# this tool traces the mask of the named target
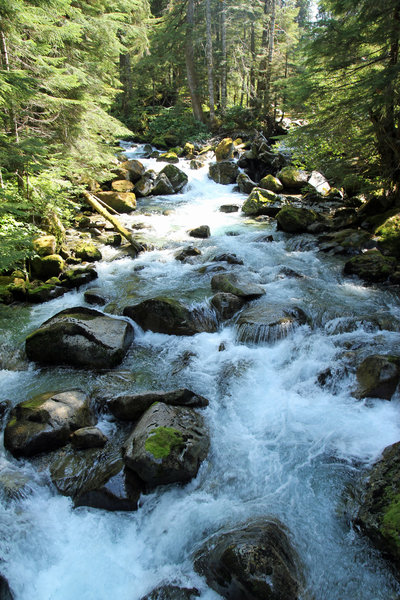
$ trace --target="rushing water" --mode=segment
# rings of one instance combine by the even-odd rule
[[[203,412],[211,435],[211,450],[196,479],[184,486],[166,486],[143,498],[136,513],[112,513],[86,508],[73,509],[70,499],[57,495],[46,471],[36,472],[27,460],[17,461],[1,449],[0,471],[28,481],[21,498],[3,499],[0,508],[0,569],[9,581],[17,600],[137,600],[161,583],[172,582],[199,589],[204,600],[218,597],[193,570],[193,552],[219,528],[242,523],[255,516],[276,515],[290,528],[293,543],[302,559],[307,587],[302,598],[321,600],[387,600],[399,597],[400,589],[383,560],[349,524],[344,500],[361,471],[378,457],[384,447],[400,439],[399,401],[357,401],[351,393],[355,383],[353,370],[346,367],[373,352],[391,352],[398,346],[400,309],[398,298],[390,292],[362,286],[359,282],[342,278],[342,262],[317,252],[310,237],[294,238],[275,231],[274,223],[251,221],[239,213],[220,213],[220,204],[242,203],[245,197],[207,179],[207,167],[193,172],[181,161],[191,181],[182,195],[138,200],[138,211],[125,219],[128,225],[143,224],[142,234],[155,248],[133,260],[105,247],[105,260],[98,265],[99,278],[92,286],[100,287],[108,302],[104,312],[121,315],[122,307],[156,295],[169,295],[193,305],[209,306],[212,257],[225,252],[235,253],[245,264],[229,266],[234,272],[252,272],[267,294],[253,305],[285,306],[293,302],[307,314],[309,322],[275,343],[238,343],[236,324],[229,322],[216,333],[203,333],[189,338],[142,332],[136,327],[136,339],[122,365],[106,374],[68,369],[37,369],[23,359],[23,341],[33,328],[63,308],[84,304],[82,289],[48,303],[31,307],[1,307],[0,399],[16,403],[45,390],[80,387],[92,392],[108,390],[110,394],[186,386],[210,399],[210,406]],[[176,252],[194,241],[203,254],[186,265],[174,259]],[[186,231],[201,224],[209,224],[212,236],[206,240],[192,240]],[[331,375],[326,386],[318,384],[318,375],[330,367]],[[296,279],[282,273],[284,266],[304,276]],[[99,425],[107,432],[115,426],[106,417]],[[164,164],[145,159],[145,165],[160,170]],[[272,233],[274,242],[264,241]],[[134,148],[126,153],[135,157]]]

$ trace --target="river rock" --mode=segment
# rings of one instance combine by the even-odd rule
[[[269,174],[264,177],[260,180],[259,187],[263,189],[268,190],[277,194],[278,194],[282,191],[284,187],[282,183],[278,178],[273,176],[272,174]]]
[[[93,262],[98,261],[102,259],[102,255],[99,249],[91,242],[81,242],[74,248],[74,252],[76,257],[81,259],[87,262]]]
[[[231,318],[244,306],[245,302],[243,299],[237,296],[230,293],[219,292],[212,297],[210,301],[211,305],[213,306],[221,320],[227,320]]]
[[[187,482],[196,476],[201,463],[207,456],[209,445],[209,439],[205,429],[202,417],[190,408],[171,406],[158,402],[149,408],[136,425],[124,447],[124,460],[128,468],[133,470],[142,480],[153,486],[178,482]]]
[[[265,215],[275,217],[285,204],[286,203],[285,199],[268,190],[259,188],[255,188],[246,200],[242,207],[242,211],[247,215]]]
[[[14,600],[14,597],[12,593],[11,589],[7,580],[4,576],[0,575],[0,600]]]
[[[378,238],[378,247],[383,254],[393,256],[400,258],[400,212],[398,214],[391,216],[381,225],[376,229],[375,234]]]
[[[219,210],[224,213],[231,213],[238,212],[240,207],[238,206],[240,205],[230,204],[224,204],[226,205],[221,205]]]
[[[70,289],[74,288],[78,288],[82,285],[84,285],[92,281],[98,277],[97,271],[91,265],[86,267],[78,267],[64,271],[60,276],[60,280],[63,287]]]
[[[153,186],[152,194],[157,195],[170,195],[176,193],[171,183],[165,173],[159,173],[154,183],[154,188]]]
[[[236,182],[241,193],[250,194],[253,189],[257,184],[253,181],[251,179],[247,174],[243,173],[239,173],[237,177]]]
[[[28,358],[40,364],[64,364],[86,368],[111,368],[121,362],[132,342],[134,333],[132,325],[124,320],[113,318],[93,309],[82,307],[76,307],[61,311],[45,322],[35,331],[27,337],[25,347]]]
[[[134,190],[138,197],[146,197],[152,194],[155,180],[157,176],[154,170],[149,170],[144,173],[144,175],[136,182]]]
[[[31,260],[31,267],[33,275],[39,279],[45,281],[53,277],[57,277],[63,272],[65,265],[63,258],[57,254],[52,254],[41,257],[37,256]]]
[[[224,160],[228,160],[233,158],[235,146],[231,138],[225,138],[218,144],[215,150],[215,154],[217,162],[220,162]]]
[[[136,209],[136,195],[132,192],[104,191],[103,192],[99,192],[95,195],[109,207],[120,213],[130,213]]]
[[[126,179],[118,179],[111,182],[111,186],[112,190],[113,191],[121,193],[132,192],[134,188],[134,184],[133,182]]]
[[[172,186],[175,193],[180,192],[188,182],[188,176],[180,169],[173,164],[169,164],[164,167],[160,172],[160,174],[164,174],[168,179]]]
[[[177,300],[164,297],[158,297],[146,300],[136,305],[125,307],[123,314],[128,317],[134,320],[142,329],[170,335],[182,335],[189,336],[194,335],[203,331],[210,331],[202,323],[198,322],[193,313],[187,307]]]
[[[296,191],[300,191],[307,183],[309,179],[309,175],[304,171],[295,167],[291,166],[287,166],[280,170],[277,174],[277,178],[281,181],[283,185],[286,189]]]
[[[400,571],[400,547],[399,543],[400,531],[399,505],[400,491],[400,442],[399,442],[385,448],[382,456],[369,471],[364,481],[362,499],[361,504],[355,519],[355,523],[371,540],[378,549],[383,552],[384,556],[393,562],[399,575]]]
[[[287,530],[279,521],[271,518],[266,518],[225,533],[219,533],[213,536],[195,556],[195,570],[205,577],[209,586],[223,597],[229,600],[297,600],[300,595],[301,584],[300,580],[298,558],[290,543]]]
[[[56,254],[57,243],[55,235],[46,235],[35,239],[33,242],[33,248],[36,253],[41,257],[49,255],[52,255]]]
[[[107,442],[107,438],[99,428],[95,427],[85,427],[76,430],[71,434],[70,439],[72,446],[77,449],[100,448],[104,447]]]
[[[286,337],[291,333],[299,326],[307,323],[307,317],[303,310],[297,307],[258,306],[245,309],[239,316],[237,321],[238,331],[238,341],[248,343],[263,343],[261,342],[271,343],[275,342]]]
[[[138,501],[144,488],[143,482],[131,471],[125,468],[119,449],[114,449],[110,451],[95,449],[90,449],[77,452],[68,451],[55,457],[50,467],[50,471],[52,482],[60,493],[73,499],[75,507],[84,506],[112,511],[132,511],[137,509]]]
[[[85,393],[79,390],[71,390],[58,393],[50,392],[42,394],[19,404],[12,410],[4,434],[4,445],[15,457],[30,456],[58,448],[66,444],[72,431],[93,424],[94,418],[89,408],[88,398]]]
[[[211,280],[211,287],[214,292],[223,292],[235,295],[245,300],[251,300],[260,297],[265,294],[265,290],[246,275],[246,276],[239,275],[232,273],[222,273],[213,276]]]
[[[215,256],[212,260],[214,262],[226,262],[229,264],[233,264],[242,265],[244,264],[242,260],[237,257],[236,254],[226,253]]]
[[[192,600],[192,598],[200,596],[200,592],[195,588],[184,588],[174,585],[165,584],[154,589],[148,594],[140,599],[143,600]]]
[[[196,257],[201,255],[201,251],[198,248],[191,246],[185,248],[175,256],[175,259],[184,262],[189,258]]]
[[[396,259],[393,257],[387,257],[382,255],[379,251],[373,250],[369,250],[363,254],[352,258],[345,263],[344,273],[350,275],[355,275],[368,282],[381,282],[386,281],[391,274],[395,271],[396,265]]]
[[[135,421],[156,402],[163,402],[164,404],[176,406],[184,406],[192,408],[200,408],[208,406],[208,400],[185,388],[169,391],[151,391],[137,394],[117,396],[107,401],[107,407],[114,416],[123,421]]]
[[[393,396],[400,381],[400,356],[388,355],[370,355],[364,359],[357,369],[356,375],[357,375],[358,388],[355,395],[359,398],[372,397],[376,397],[388,400]]]
[[[203,239],[209,238],[211,234],[209,226],[205,225],[202,225],[198,227],[189,231],[189,235],[192,237]]]
[[[279,229],[285,232],[292,233],[303,233],[308,231],[309,227],[318,221],[318,214],[314,211],[310,209],[294,207],[292,206],[285,206],[277,213],[276,217]]]
[[[347,254],[345,255],[359,254],[365,247],[369,245],[371,235],[363,230],[345,229],[340,231],[336,231],[332,233],[325,234],[319,238],[319,246],[320,250],[333,254]]]
[[[312,171],[310,178],[308,180],[308,185],[313,187],[317,192],[323,196],[327,196],[332,188],[324,175],[317,171]]]
[[[92,304],[103,306],[107,303],[107,301],[104,297],[101,289],[99,288],[89,288],[91,289],[85,291],[84,294],[84,298],[87,303]]]
[[[237,177],[239,173],[239,168],[237,164],[233,161],[229,160],[223,160],[223,161],[210,164],[209,169],[209,177],[217,183],[224,184],[232,184],[236,182]]]
[[[143,164],[139,161],[135,159],[123,162],[120,166],[121,168],[126,170],[128,173],[129,180],[134,183],[135,183],[142,177],[145,172],[145,168]]]

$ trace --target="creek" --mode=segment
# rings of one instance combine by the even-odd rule
[[[141,222],[142,234],[153,249],[133,259],[108,246],[98,267],[99,279],[93,283],[109,301],[103,312],[120,315],[125,306],[162,294],[208,310],[211,293],[212,258],[223,253],[235,253],[245,265],[223,265],[238,274],[252,272],[267,294],[253,303],[257,306],[284,306],[291,301],[306,312],[309,321],[274,343],[239,342],[234,320],[226,323],[215,333],[200,333],[193,337],[169,336],[135,329],[135,340],[122,364],[112,371],[99,373],[69,368],[38,368],[23,357],[24,337],[49,317],[67,307],[84,305],[83,288],[47,303],[34,306],[13,305],[0,307],[1,335],[0,400],[11,400],[13,405],[41,392],[79,387],[91,393],[114,394],[186,387],[210,399],[209,407],[202,411],[210,432],[211,449],[196,478],[184,486],[164,486],[143,497],[138,512],[114,513],[87,508],[73,509],[71,500],[56,493],[46,468],[36,471],[27,459],[16,460],[5,451],[1,440],[0,473],[28,481],[18,498],[0,497],[0,571],[7,577],[17,600],[137,600],[163,582],[199,588],[203,600],[219,598],[193,570],[193,553],[220,528],[244,523],[252,518],[273,515],[286,524],[303,563],[306,588],[301,598],[319,600],[388,600],[400,597],[400,588],[387,565],[365,538],[351,528],[346,497],[351,495],[359,474],[378,457],[386,446],[400,440],[399,400],[356,400],[352,394],[355,384],[354,370],[346,366],[372,353],[395,353],[399,343],[400,304],[397,296],[389,290],[363,286],[360,282],[342,276],[343,260],[319,253],[311,236],[293,236],[277,231],[275,222],[251,220],[239,213],[220,213],[221,204],[241,204],[246,197],[208,178],[208,165],[194,172],[182,159],[179,167],[187,172],[190,182],[182,194],[138,200],[138,211],[123,219],[128,227]],[[175,254],[190,243],[203,252],[190,263],[177,262]],[[187,230],[205,224],[210,225],[211,237],[202,241],[188,237]],[[105,414],[98,426],[106,433],[114,431],[115,422]],[[144,158],[144,165],[159,171],[165,164]],[[318,375],[331,368],[328,385],[318,383]],[[374,324],[380,317],[391,324],[388,331]],[[125,150],[128,157],[140,157],[140,147]],[[281,271],[284,266],[303,276],[294,278]]]

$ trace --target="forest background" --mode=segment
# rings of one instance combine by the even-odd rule
[[[0,272],[4,273],[32,254],[32,240],[52,223],[69,223],[81,206],[81,192],[91,186],[91,181],[106,181],[115,162],[118,139],[130,138],[162,148],[181,148],[187,141],[205,143],[214,136],[262,134],[289,152],[300,167],[320,170],[337,186],[347,186],[356,191],[390,196],[398,205],[400,152],[399,121],[399,72],[400,2],[393,0],[322,0],[315,15],[315,1],[303,0],[0,0]],[[288,122],[292,124],[289,135],[284,136]]]

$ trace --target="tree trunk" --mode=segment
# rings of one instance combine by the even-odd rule
[[[193,44],[194,16],[194,0],[188,0],[186,20],[185,60],[186,64],[188,86],[190,94],[193,114],[195,119],[204,122],[204,118],[199,91],[195,65]]]
[[[267,61],[267,57],[269,36],[269,31],[267,23],[267,16],[269,12],[269,4],[270,0],[265,0],[264,5],[263,34],[262,32],[261,48],[262,56],[259,65],[257,83],[257,88],[255,100],[255,105],[259,110],[263,106],[265,94],[266,84]]]
[[[206,0],[206,25],[207,59],[208,84],[209,96],[210,118],[210,124],[213,128],[215,121],[215,111],[214,88],[213,61],[212,35],[211,30],[211,9],[210,0]]]
[[[255,32],[254,21],[252,20],[251,24],[250,41],[251,63],[249,78],[249,88],[250,106],[252,107],[254,104],[256,92],[255,79],[255,71],[256,51],[255,36]]]
[[[268,49],[268,53],[266,71],[265,91],[264,96],[264,107],[267,113],[269,114],[271,110],[271,84],[272,68],[272,64],[274,49],[275,30],[276,22],[276,0],[271,0],[271,13],[269,31]]]
[[[227,54],[226,31],[226,4],[225,0],[221,0],[221,48],[222,52],[221,71],[221,110],[224,115],[227,104]]]
[[[4,68],[8,72],[10,72],[10,66],[7,45],[5,36],[3,31],[1,29],[0,34],[1,50],[2,60]],[[10,108],[8,111],[10,122],[10,129],[14,135],[17,145],[19,142],[18,124],[12,104],[10,101]]]
[[[123,116],[128,118],[130,109],[132,96],[132,77],[131,60],[131,56],[128,52],[124,54],[120,54],[119,62],[120,70],[120,78],[122,85],[122,97],[121,108]]]

